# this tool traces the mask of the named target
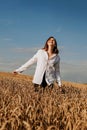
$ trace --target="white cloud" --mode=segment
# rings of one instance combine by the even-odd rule
[[[39,48],[12,48],[10,52],[13,56],[14,58],[14,60],[18,61],[22,62],[21,63],[26,61],[32,57],[37,51]]]
[[[12,51],[20,53],[25,53],[26,52],[31,53],[32,51],[32,53],[36,52],[39,48],[13,48]]]
[[[2,40],[7,41],[12,41],[12,39],[10,38],[5,38]]]

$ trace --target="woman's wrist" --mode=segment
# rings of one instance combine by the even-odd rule
[[[62,85],[58,85],[60,89],[61,87],[62,89]]]

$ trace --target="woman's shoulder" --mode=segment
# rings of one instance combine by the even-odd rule
[[[37,52],[41,52],[42,50],[43,49],[38,49]]]
[[[41,54],[39,53],[44,53],[46,51],[44,49],[40,49],[36,52],[38,53]]]
[[[42,48],[37,51],[39,52],[46,52],[45,49]]]

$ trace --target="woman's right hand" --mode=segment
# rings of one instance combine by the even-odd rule
[[[12,73],[16,75],[19,73],[15,71]]]

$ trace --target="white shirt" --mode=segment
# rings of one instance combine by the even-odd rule
[[[59,66],[60,62],[60,58],[59,55],[55,54],[49,59],[48,60],[48,55],[46,51],[42,49],[41,49],[39,50],[38,50],[36,54],[29,60],[23,65],[19,68],[15,70],[16,72],[20,73],[27,69],[29,67],[33,64],[37,62],[37,64],[33,80],[33,83],[40,84],[41,84],[41,81],[42,83],[44,73],[46,72],[46,78],[45,76],[47,84],[49,84],[49,85],[55,81],[55,80],[57,81],[59,86],[61,86],[60,70]]]

